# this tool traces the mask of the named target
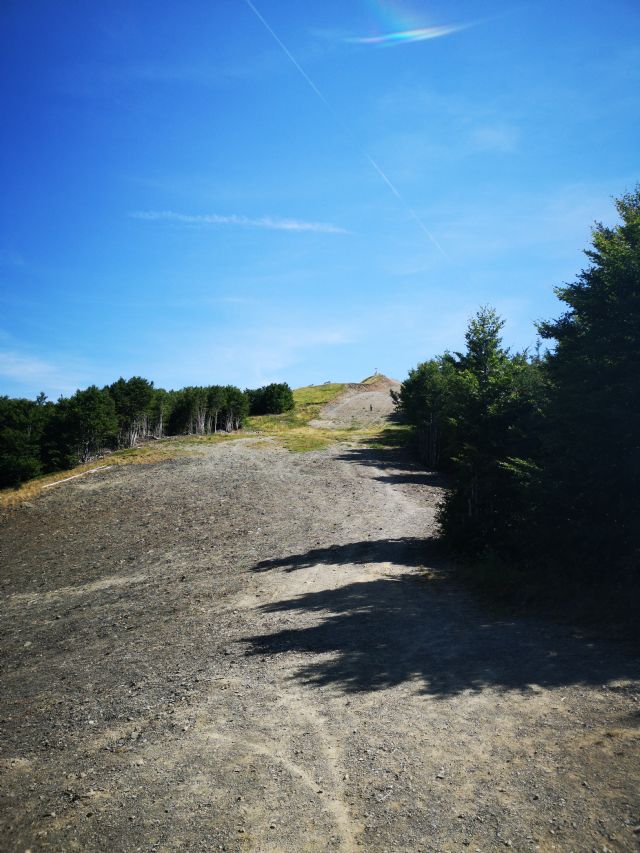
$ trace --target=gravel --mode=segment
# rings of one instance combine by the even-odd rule
[[[636,850],[640,817],[639,771],[640,667],[628,648],[563,627],[491,613],[455,584],[432,536],[441,483],[397,451],[377,451],[342,444],[321,452],[293,454],[263,440],[204,446],[196,457],[152,465],[115,468],[64,484],[1,516],[2,661],[0,834],[3,850],[383,851],[534,850]]]

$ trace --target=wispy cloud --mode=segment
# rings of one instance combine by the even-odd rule
[[[172,211],[135,211],[129,214],[131,218],[147,221],[165,221],[188,225],[204,226],[227,225],[283,231],[324,233],[331,234],[348,234],[347,230],[331,223],[314,222],[288,218],[261,217],[255,218],[234,214],[229,215],[209,214],[185,214]]]

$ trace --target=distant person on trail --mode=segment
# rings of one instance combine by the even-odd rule
[[[370,412],[374,411],[373,410],[373,407],[371,403],[370,405]]]

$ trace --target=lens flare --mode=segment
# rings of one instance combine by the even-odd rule
[[[408,30],[367,37],[351,37],[346,39],[347,42],[355,44],[372,45],[379,45],[415,42],[438,38],[444,36],[457,32],[465,28],[460,25],[447,25],[443,26],[429,27]]]
[[[424,12],[414,9],[408,0],[365,0],[373,27],[369,35],[348,37],[344,39],[347,43],[365,45],[381,46],[416,42],[434,39],[449,35],[467,28],[469,24],[451,24],[432,26],[425,26]]]

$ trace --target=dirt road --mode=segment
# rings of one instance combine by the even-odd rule
[[[640,665],[624,648],[534,621],[509,621],[485,610],[449,580],[429,537],[440,484],[396,451],[375,451],[343,445],[317,453],[290,454],[272,443],[243,441],[204,447],[200,456],[154,465],[116,468],[52,488],[28,506],[8,511],[2,516],[2,824],[2,850],[380,851],[536,850],[634,850],[640,818]]]

